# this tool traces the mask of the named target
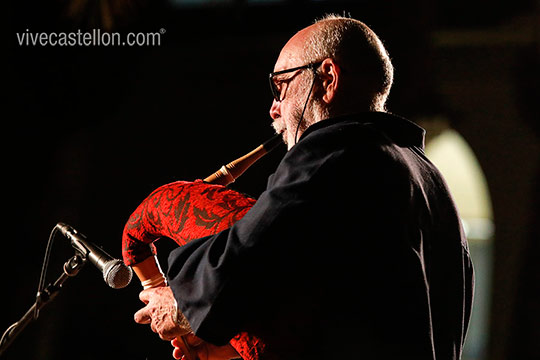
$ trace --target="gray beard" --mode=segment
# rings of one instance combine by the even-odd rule
[[[305,111],[304,115],[302,120],[302,112],[306,103],[296,104],[291,117],[290,123],[291,127],[287,127],[293,132],[293,136],[297,134],[296,141],[298,141],[301,136],[307,128],[315,123],[328,118],[329,114],[328,109],[324,108],[319,100],[314,99],[310,98]]]

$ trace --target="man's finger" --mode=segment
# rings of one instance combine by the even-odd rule
[[[188,345],[194,347],[200,346],[203,342],[203,340],[199,338],[192,333],[188,334],[183,336],[183,337]]]
[[[176,347],[173,350],[173,358],[178,360],[182,358],[184,354],[180,348]]]
[[[182,357],[185,355],[180,347],[181,345],[181,341],[177,338],[175,338],[171,340],[171,345],[174,347],[173,352],[173,358],[178,360],[183,358]]]
[[[184,329],[175,328],[171,328],[169,329],[165,329],[161,331],[159,335],[162,340],[170,341],[176,338],[186,334],[183,330]]]
[[[148,304],[148,303],[150,299],[150,294],[152,289],[145,289],[147,290],[142,290],[139,294],[139,298],[143,303]]]
[[[140,324],[147,324],[151,323],[151,317],[150,317],[146,308],[142,308],[134,314],[134,321]]]

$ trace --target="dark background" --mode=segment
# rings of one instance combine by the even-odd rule
[[[540,357],[539,241],[540,199],[538,189],[539,129],[538,103],[539,9],[535,0],[494,3],[486,0],[396,1],[289,1],[255,4],[245,1],[231,1],[227,5],[179,7],[164,1],[57,1],[16,1],[8,8],[7,55],[2,128],[3,142],[3,276],[1,331],[20,318],[33,303],[47,239],[54,225],[61,221],[72,225],[117,258],[121,256],[121,234],[127,217],[150,192],[164,183],[205,177],[227,162],[247,152],[272,135],[268,112],[271,102],[267,79],[282,46],[293,34],[327,12],[346,13],[369,24],[384,41],[396,67],[395,82],[388,105],[389,110],[414,120],[445,116],[470,144],[485,171],[493,203],[496,231],[488,354],[490,359],[530,359]],[[108,289],[95,268],[88,265],[16,340],[3,357],[7,359],[169,359],[171,347],[157,338],[148,327],[135,324],[131,316],[140,306],[136,281],[124,290]],[[19,46],[16,33],[86,31],[97,28],[112,32],[155,32],[165,28],[160,47],[83,47]],[[257,196],[265,187],[266,179],[286,150],[282,147],[255,165],[232,188]],[[48,277],[50,282],[60,274],[62,263],[74,254],[66,239],[55,240]],[[159,244],[162,257],[171,244]]]

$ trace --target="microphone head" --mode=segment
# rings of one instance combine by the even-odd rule
[[[130,282],[133,276],[133,272],[131,268],[127,266],[120,260],[116,259],[108,261],[104,266],[103,269],[103,276],[105,281],[111,288],[118,289],[126,287]]]

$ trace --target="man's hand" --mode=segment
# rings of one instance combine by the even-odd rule
[[[241,358],[234,348],[229,344],[222,346],[216,346],[206,342],[192,334],[184,336],[184,338],[190,348],[191,353],[195,355],[198,360],[225,360]],[[174,347],[173,356],[176,359],[181,359],[185,355],[181,349],[181,340],[175,338],[171,343]]]
[[[162,340],[171,340],[177,337],[192,333],[192,330],[184,316],[178,310],[176,301],[170,287],[164,286],[142,290],[139,296],[140,300],[147,305],[135,313],[134,318],[135,322],[142,324],[150,324],[152,330],[159,335]]]

